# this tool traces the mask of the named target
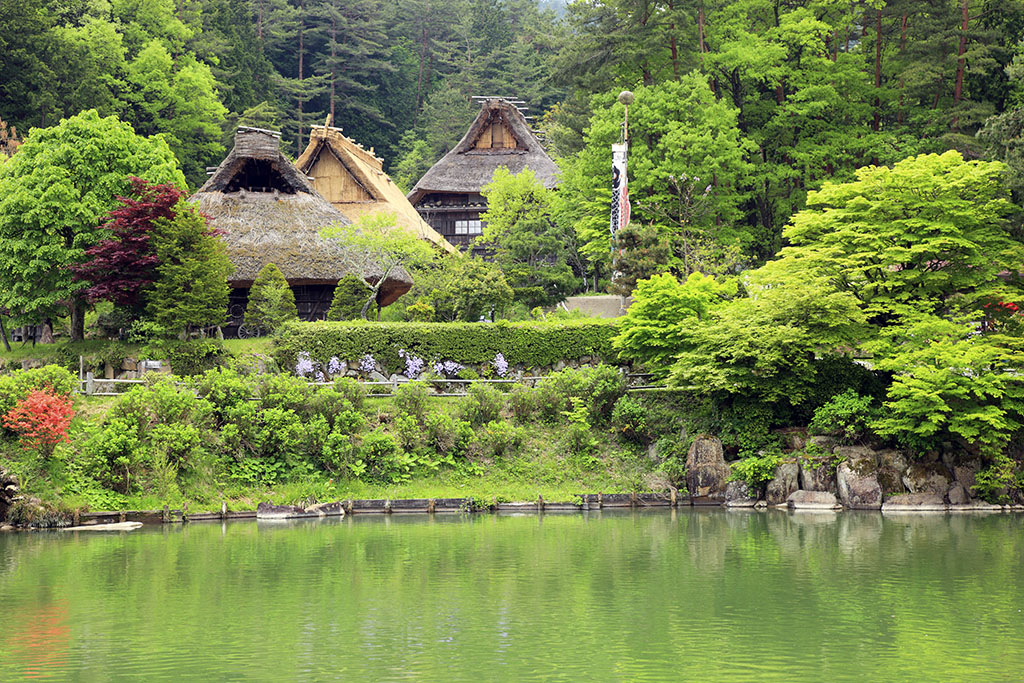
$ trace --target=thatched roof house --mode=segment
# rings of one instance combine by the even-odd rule
[[[423,220],[403,193],[383,170],[383,161],[343,134],[340,128],[325,126],[311,129],[309,144],[295,163],[299,171],[312,178],[313,187],[352,222],[371,213],[387,212],[396,215],[398,227],[429,241],[446,251],[453,252],[457,250]]]
[[[490,182],[496,169],[503,166],[516,175],[528,166],[544,186],[551,189],[558,185],[559,169],[543,149],[521,112],[509,101],[498,98],[483,100],[481,111],[460,142],[420,178],[408,196],[409,201],[432,227],[449,241],[459,246],[467,245],[483,231],[479,216],[487,208],[481,192],[482,187]]]
[[[240,317],[249,288],[260,269],[270,261],[278,266],[295,292],[301,319],[324,318],[337,282],[344,275],[354,273],[373,283],[382,275],[382,269],[366,254],[320,237],[319,230],[334,224],[349,224],[349,220],[315,190],[309,178],[300,172],[279,150],[280,133],[245,127],[238,129],[233,149],[190,200],[196,202],[211,226],[223,231],[229,257],[236,269],[228,280],[233,289],[231,317],[234,323]],[[412,280],[405,271],[390,274],[381,290],[380,303],[385,306],[412,288]]]

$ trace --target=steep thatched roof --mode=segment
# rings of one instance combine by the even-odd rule
[[[373,213],[386,212],[394,214],[398,220],[397,227],[429,241],[450,253],[457,252],[456,248],[424,221],[403,193],[383,170],[383,161],[343,134],[340,128],[324,126],[311,129],[309,145],[296,161],[296,168],[312,177],[312,185],[337,209],[352,221]]]
[[[235,287],[249,287],[260,269],[270,261],[278,266],[291,285],[332,284],[346,274],[355,273],[373,284],[382,276],[382,268],[366,253],[320,237],[319,230],[334,224],[349,224],[349,220],[313,189],[309,180],[279,152],[279,136],[270,131],[240,128],[236,135],[234,147],[210,178],[189,200],[197,203],[212,227],[223,231],[229,258],[236,268],[228,282]],[[390,273],[381,290],[381,304],[389,304],[411,288],[412,278],[404,271]]]
[[[418,181],[407,197],[414,204],[429,192],[456,192],[475,193],[491,181],[495,170],[503,166],[516,175],[528,166],[545,187],[552,188],[558,184],[559,169],[545,152],[520,111],[511,103],[503,99],[488,99],[483,102],[481,112],[459,143],[440,160]],[[500,132],[513,138],[502,140],[501,146],[492,147],[481,143],[481,138],[498,129],[500,125]]]

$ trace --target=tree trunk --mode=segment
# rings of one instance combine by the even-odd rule
[[[72,300],[71,311],[71,341],[82,341],[84,338],[84,328],[85,304],[83,300],[77,297]]]
[[[875,84],[876,92],[881,88],[881,66],[882,44],[882,10],[877,8],[876,16]],[[880,108],[880,97],[876,94],[875,100],[875,111],[873,121],[873,130],[877,132],[880,127],[880,119],[881,115]]]
[[[705,42],[704,40],[705,32],[705,17],[703,5],[698,8],[698,37],[700,60],[703,67],[704,64]]]
[[[332,2],[332,7],[330,37],[330,85],[329,108],[329,117],[332,125],[335,125],[335,97],[336,91],[335,87],[336,79],[336,26],[337,24],[334,4]]]
[[[303,97],[302,90],[303,70],[304,48],[304,31],[305,1],[300,1],[300,15],[298,29],[298,71],[299,91],[297,101],[298,137],[297,150],[303,150],[304,129],[303,124]]]
[[[387,268],[372,288],[371,293],[367,300],[364,304],[360,312],[361,319],[367,320],[367,314],[372,303],[376,302],[379,291],[391,269]]]
[[[675,30],[676,26],[674,20],[670,25],[670,52],[674,76],[674,80],[679,81],[679,69],[677,43],[675,35]],[[674,12],[674,3],[670,0],[669,0],[668,7],[670,12]]]
[[[11,348],[6,330],[3,323],[3,317],[4,316],[0,315],[0,338],[2,338],[3,344],[6,351],[10,353]]]
[[[967,41],[967,32],[969,25],[969,0],[962,0],[962,18],[961,35],[958,52],[958,56],[954,96],[954,102],[959,103],[961,99],[964,73],[965,67],[965,60],[964,55],[966,51]]]

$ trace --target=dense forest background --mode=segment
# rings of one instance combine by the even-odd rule
[[[997,157],[1010,163],[1008,186],[1020,190],[1024,1],[1011,0],[575,0],[566,4],[529,0],[21,0],[0,3],[0,117],[21,136],[89,108],[127,120],[140,134],[164,134],[193,187],[205,180],[204,167],[220,162],[237,124],[280,128],[288,155],[302,150],[310,126],[322,124],[329,114],[348,134],[383,157],[395,180],[407,188],[462,135],[475,113],[474,94],[521,97],[564,173],[562,220],[573,222],[584,252],[596,262],[606,257],[607,145],[618,137],[621,108],[613,100],[622,88],[637,90],[632,166],[635,232],[624,241],[635,263],[620,267],[644,275],[644,261],[674,260],[682,271],[734,268],[763,261],[779,249],[783,224],[825,180],[850,180],[856,167],[891,163],[918,153],[956,149],[967,158]]]

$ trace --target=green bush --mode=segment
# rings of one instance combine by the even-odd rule
[[[567,369],[549,375],[539,382],[536,389],[538,406],[542,417],[551,422],[558,422],[573,406],[573,399],[580,399],[588,406],[591,422],[595,425],[606,424],[611,416],[614,405],[625,393],[625,378],[615,367],[604,365],[593,367],[585,367],[577,369]]]
[[[504,395],[491,385],[482,383],[475,383],[470,386],[467,396],[461,399],[459,405],[459,416],[474,426],[479,426],[498,419],[501,410],[504,405]]]
[[[618,331],[614,320],[582,320],[565,322],[477,323],[379,323],[363,321],[341,322],[303,322],[286,324],[274,339],[274,355],[281,367],[294,367],[299,353],[307,352],[316,360],[325,361],[333,357],[352,361],[369,353],[389,371],[404,369],[404,363],[397,353],[401,350],[430,362],[448,359],[467,365],[478,366],[492,361],[499,351],[512,364],[523,364],[527,367],[539,367],[588,356],[615,362],[617,355],[612,349],[611,340]]]
[[[523,423],[530,421],[535,415],[538,408],[536,395],[534,390],[524,384],[513,384],[507,395],[507,404],[512,415],[518,422]]]
[[[356,275],[349,274],[341,278],[336,285],[330,307],[327,314],[327,321],[344,321],[360,319],[361,309],[369,297],[371,290],[362,278]]]
[[[628,395],[624,395],[616,401],[613,409],[611,422],[613,431],[630,441],[643,444],[648,439],[647,424],[647,410],[638,400]]]
[[[859,395],[850,388],[844,392],[831,397],[827,402],[815,410],[808,430],[813,434],[826,434],[835,436],[846,443],[862,438],[868,431],[870,424],[879,416],[879,408],[872,397]]]
[[[54,393],[64,396],[69,396],[79,387],[78,378],[65,368],[57,365],[47,365],[40,368],[21,370],[17,370],[10,374],[0,375],[0,416],[7,414],[16,404],[27,396],[30,391],[49,387]]]
[[[973,493],[987,502],[998,504],[1005,504],[1011,502],[1011,492],[1024,489],[1024,471],[1020,470],[1019,464],[1005,454],[1000,454],[994,458],[991,464],[977,473],[975,477],[976,482],[972,489]]]
[[[590,456],[595,450],[597,443],[589,418],[589,411],[580,398],[574,396],[570,400],[571,408],[563,413],[567,425],[562,438],[569,454],[575,456]]]
[[[411,460],[402,450],[400,445],[393,435],[385,432],[380,427],[364,436],[359,451],[359,458],[365,466],[365,478],[374,481],[385,483],[399,483],[408,479]]]
[[[260,269],[249,291],[247,305],[244,315],[245,325],[268,332],[274,332],[285,322],[297,320],[298,316],[294,294],[280,269],[274,263],[268,263]]]
[[[418,382],[401,384],[394,392],[393,399],[395,406],[401,411],[415,418],[417,422],[422,423],[430,390],[424,383]]]
[[[352,378],[341,377],[335,380],[333,386],[334,390],[344,396],[352,405],[355,409],[359,410],[363,409],[367,392],[366,388],[363,384]]]
[[[169,363],[174,374],[180,376],[188,376],[199,375],[211,369],[221,366],[227,358],[227,353],[222,343],[214,339],[194,339],[183,341],[165,341],[145,346],[142,353],[146,357],[165,359]]]
[[[505,421],[495,420],[485,424],[476,433],[477,448],[480,453],[496,457],[509,457],[517,454],[523,440],[523,430]]]
[[[744,481],[753,490],[758,489],[774,477],[776,468],[781,460],[781,456],[777,452],[768,451],[757,455],[751,455],[731,463],[731,473],[726,481]]]

